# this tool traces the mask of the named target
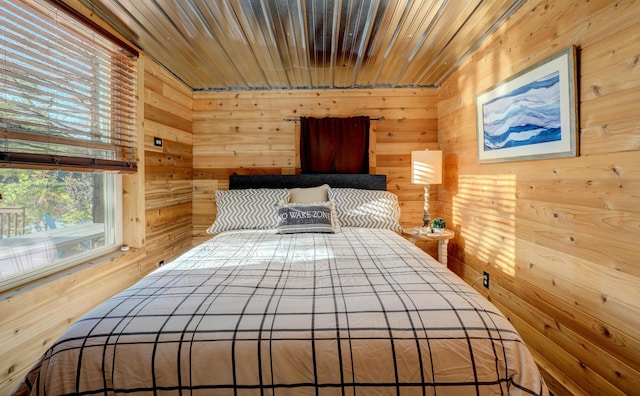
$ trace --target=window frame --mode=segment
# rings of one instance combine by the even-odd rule
[[[123,240],[123,188],[122,175],[116,173],[110,172],[104,174],[103,182],[106,186],[103,190],[105,195],[105,203],[107,203],[107,195],[110,188],[111,190],[111,201],[113,205],[105,206],[105,211],[114,212],[111,214],[105,214],[105,220],[104,227],[106,240],[108,233],[113,232],[113,242],[100,247],[91,249],[89,251],[75,254],[69,257],[58,260],[50,264],[10,275],[5,278],[0,278],[0,293],[41,279],[82,264],[89,262],[109,253],[116,251],[122,246]]]
[[[100,257],[117,252],[124,243],[136,248],[144,245],[145,229],[144,214],[144,206],[139,200],[144,194],[143,184],[144,175],[137,171],[137,165],[144,162],[144,136],[142,120],[144,97],[141,87],[144,78],[143,59],[135,48],[123,41],[110,31],[102,27],[99,20],[88,10],[77,10],[60,0],[31,0],[41,5],[46,3],[58,9],[87,27],[95,33],[116,44],[129,58],[134,58],[133,81],[131,87],[130,97],[133,110],[133,128],[130,132],[131,143],[129,148],[134,154],[129,157],[133,162],[125,162],[112,167],[113,163],[93,158],[89,164],[72,157],[66,158],[52,156],[44,161],[36,161],[28,156],[13,155],[13,163],[0,152],[0,165],[9,168],[61,170],[76,172],[94,172],[98,169],[114,176],[114,189],[113,194],[115,215],[113,225],[105,224],[105,233],[114,231],[114,243],[72,256],[55,264],[45,266],[13,275],[0,280],[0,294],[12,289],[20,291],[22,286],[59,275],[75,268],[83,268],[83,265],[101,262]],[[109,96],[114,101],[116,93]],[[115,113],[110,112],[112,119]],[[127,196],[123,195],[126,188]],[[129,174],[126,178],[122,174]]]

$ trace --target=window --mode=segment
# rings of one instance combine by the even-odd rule
[[[10,169],[0,169],[0,182],[2,193],[0,204],[0,289],[10,287],[32,278],[43,276],[113,250],[121,244],[121,199],[122,193],[119,176],[113,173]]]
[[[19,282],[56,271],[116,248],[121,242],[121,190],[119,173],[136,171],[136,51],[57,0],[3,0],[0,4],[0,195],[0,290],[15,286]]]

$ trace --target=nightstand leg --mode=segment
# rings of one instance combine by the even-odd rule
[[[448,247],[448,240],[439,240],[438,243],[438,259],[440,263],[446,267],[447,265],[448,259],[447,255],[448,255],[447,245]]]

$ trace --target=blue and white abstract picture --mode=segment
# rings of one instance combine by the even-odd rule
[[[492,150],[560,140],[560,105],[559,72],[555,72],[550,75],[528,84],[509,93],[483,104],[484,130],[484,144],[485,150]]]
[[[530,69],[478,96],[478,137],[479,161],[485,162],[565,157],[577,155],[576,142],[577,131],[575,127],[576,106],[575,95],[575,72],[572,55],[574,48],[570,48],[546,61],[541,65]]]

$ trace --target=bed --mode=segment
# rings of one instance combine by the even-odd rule
[[[15,395],[115,394],[156,395],[548,395],[547,387],[522,339],[507,320],[492,304],[441,264],[401,237],[397,197],[375,184],[360,181],[335,187],[323,183],[322,177],[297,188],[293,177],[285,189],[268,177],[256,182],[230,180],[230,190],[216,193],[218,216],[209,230],[216,235],[92,310],[68,329],[39,360],[16,390]],[[266,207],[270,215],[261,218]]]

